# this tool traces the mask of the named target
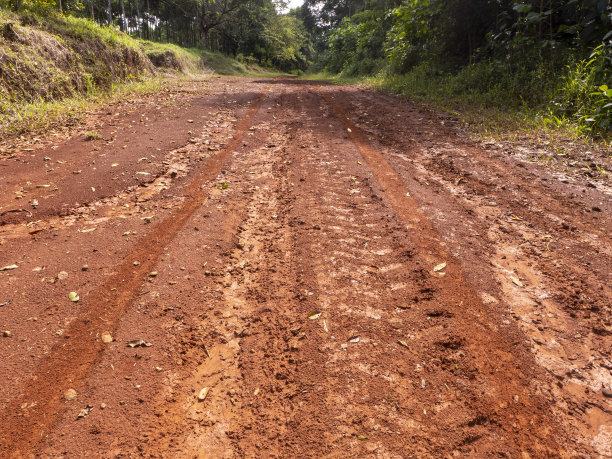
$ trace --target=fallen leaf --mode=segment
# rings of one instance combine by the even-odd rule
[[[402,340],[398,340],[398,343],[403,346],[407,348],[409,347],[407,343],[406,342]]]
[[[86,233],[95,231],[97,228],[98,227],[95,227],[91,228],[82,230],[78,230],[82,233]]]
[[[90,413],[93,408],[93,406],[89,405],[87,405],[86,408],[82,409],[79,413],[77,417],[78,419],[82,418],[86,416]]]
[[[198,396],[198,400],[200,401],[204,401],[206,398],[209,391],[209,387],[205,387],[199,392]]]
[[[116,167],[120,164],[116,163],[113,163],[112,162],[111,167]]]
[[[510,275],[510,280],[516,285],[520,287],[523,287],[524,285],[517,276],[512,275],[511,277]]]
[[[6,271],[16,269],[18,268],[18,265],[14,264],[12,265],[5,266],[1,268],[0,267],[0,271]]]
[[[362,435],[359,435],[358,438],[358,440],[362,440],[362,441],[367,439],[368,438]]]
[[[70,292],[68,296],[69,296],[69,299],[73,302],[78,302],[80,298],[79,299],[79,295],[75,292]]]
[[[135,173],[137,174],[135,175],[150,175],[150,173],[149,172],[140,171]]]
[[[308,314],[308,318],[313,320],[318,318],[320,317],[322,313],[320,312],[312,312]]]
[[[438,272],[442,270],[447,266],[446,262],[443,262],[443,263],[436,265],[433,269],[434,272]]]
[[[323,327],[325,332],[327,333],[329,332],[325,319],[323,322]]]
[[[356,343],[360,341],[360,338],[357,336],[351,338],[347,341],[351,343]]]
[[[134,339],[136,340],[132,340],[127,343],[127,346],[132,348],[139,347],[148,347],[152,346],[152,343],[147,342],[142,339]]]

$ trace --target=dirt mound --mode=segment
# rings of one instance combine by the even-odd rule
[[[169,50],[161,52],[151,51],[147,53],[147,55],[153,64],[157,67],[171,69],[181,71],[179,70],[183,70],[183,65],[176,54]]]
[[[85,20],[67,17],[45,18],[44,24],[34,15],[0,17],[0,113],[9,115],[20,104],[33,102],[58,100],[81,93],[88,93],[95,89],[104,89],[127,79],[150,74],[154,71],[150,61],[134,40],[116,30],[102,27]]]

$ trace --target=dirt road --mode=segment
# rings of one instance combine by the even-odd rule
[[[15,141],[0,157],[0,269],[0,411],[0,456],[200,457],[612,457],[612,294],[611,193],[606,183],[563,174],[510,151],[473,145],[459,135],[451,120],[438,117],[395,97],[360,89],[285,79],[217,79],[207,82],[189,82],[151,98],[128,101],[91,113],[86,128]]]

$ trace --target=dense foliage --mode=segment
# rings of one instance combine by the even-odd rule
[[[297,11],[282,16],[278,11],[286,7],[282,0],[174,0],[170,2],[162,0],[0,0],[0,8],[7,8],[16,11],[30,11],[40,14],[46,14],[54,10],[60,13],[89,18],[101,24],[113,24],[133,36],[155,41],[170,42],[185,47],[199,47],[232,55],[246,61],[253,60],[260,64],[273,66],[286,71],[307,68],[312,58],[311,36],[304,26]]]
[[[602,132],[612,129],[612,12],[610,0],[404,0],[306,0],[305,8],[315,19],[306,23],[320,40],[315,44],[319,52],[318,66],[334,73],[341,72],[345,75],[382,75],[389,79],[426,92],[463,95],[473,100],[476,94],[484,104],[547,106],[546,120],[557,124],[569,119],[578,122],[584,131]]]

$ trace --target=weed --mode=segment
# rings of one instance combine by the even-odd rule
[[[83,134],[85,138],[85,140],[89,141],[98,140],[102,138],[100,134],[98,132],[92,131],[88,131]]]

